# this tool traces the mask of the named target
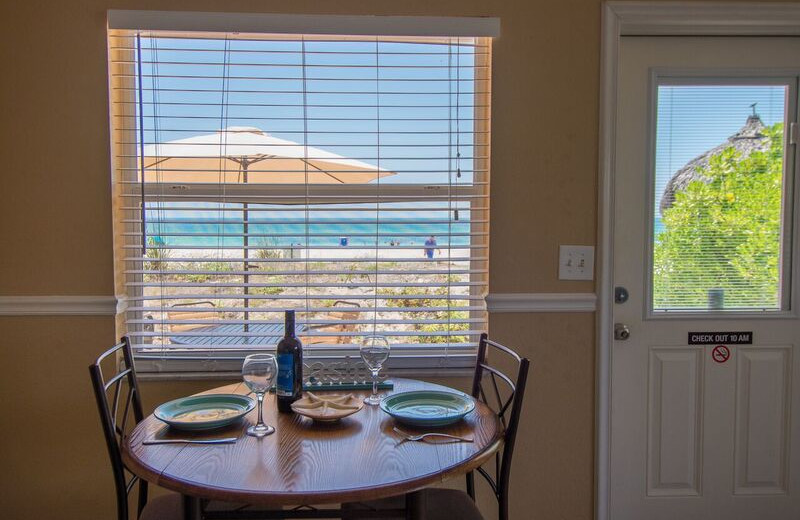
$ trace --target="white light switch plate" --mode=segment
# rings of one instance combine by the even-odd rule
[[[594,246],[559,245],[559,280],[593,280],[594,266]]]

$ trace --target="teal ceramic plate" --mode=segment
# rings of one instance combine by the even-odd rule
[[[475,408],[475,404],[472,398],[466,394],[442,391],[423,390],[399,393],[388,396],[381,401],[380,406],[382,410],[400,422],[414,426],[428,427],[449,425],[460,420]]]
[[[154,416],[158,419],[177,429],[193,431],[206,430],[220,428],[232,424],[240,419],[255,407],[255,401],[247,396],[234,394],[207,394],[180,398],[160,405],[154,412]]]

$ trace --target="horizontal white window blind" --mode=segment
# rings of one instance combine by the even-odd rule
[[[127,297],[125,323],[143,370],[232,370],[247,351],[273,348],[283,333],[283,310],[298,311],[298,329],[311,359],[354,354],[364,334],[386,334],[393,348],[391,367],[468,367],[480,333],[486,329],[485,299],[488,278],[490,83],[490,39],[479,37],[405,37],[237,34],[111,30],[109,36],[114,159],[117,259]]]
[[[779,311],[788,307],[788,270],[791,247],[789,239],[791,208],[784,200],[786,162],[792,158],[784,152],[793,111],[789,102],[795,80],[758,78],[749,81],[708,78],[664,78],[657,88],[652,236],[652,310],[659,313],[740,311],[755,312]]]

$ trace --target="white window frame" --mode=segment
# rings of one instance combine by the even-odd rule
[[[759,319],[792,318],[796,315],[792,305],[792,235],[794,215],[796,211],[795,182],[794,176],[796,157],[790,138],[790,126],[798,121],[798,83],[800,79],[800,71],[779,69],[694,69],[654,67],[650,72],[648,103],[648,176],[645,185],[645,200],[647,216],[645,234],[646,245],[644,270],[645,276],[643,306],[643,316],[645,320],[721,319],[740,318]],[[675,310],[653,310],[654,220],[655,207],[654,192],[656,155],[658,90],[660,86],[713,85],[751,85],[774,85],[788,87],[788,93],[785,111],[787,119],[784,130],[785,142],[783,167],[781,243],[780,309]]]
[[[500,18],[484,17],[438,17],[299,15],[270,14],[108,10],[108,29],[135,30],[213,32],[244,32],[290,34],[340,34],[382,36],[430,37],[497,37],[500,33]],[[238,374],[242,355],[239,351],[203,354],[202,349],[193,349],[184,356],[170,348],[169,357],[137,354],[137,369],[147,377],[188,378],[223,378]],[[380,202],[392,202],[393,196],[399,201],[448,201],[455,190],[458,200],[488,197],[488,174],[489,154],[484,158],[474,160],[485,163],[485,167],[475,170],[474,183],[457,185],[380,185]],[[227,187],[227,199],[234,203],[237,188],[243,190],[243,200],[252,195],[261,196],[259,203],[276,203],[285,197],[326,196],[339,203],[362,202],[377,192],[375,185],[351,185],[341,186],[319,185],[297,185],[271,186],[260,193],[258,185]],[[425,354],[391,359],[388,364],[394,374],[416,374],[469,375],[474,364],[474,355],[447,351],[446,347],[425,346]],[[217,184],[146,183],[144,195],[164,201],[176,200],[195,201],[191,196],[216,196],[220,192]],[[340,360],[353,354],[351,349],[338,350],[327,347],[323,356],[314,355],[313,361]],[[486,258],[471,259],[470,270],[488,268],[489,235],[484,240]],[[477,132],[473,145],[477,148],[490,146],[488,141],[479,143]],[[119,312],[124,315],[128,304],[123,296]],[[477,226],[487,230],[485,222],[474,222],[472,226],[473,232]],[[116,159],[112,144],[112,171],[117,170]],[[491,124],[487,117],[486,132],[490,131]],[[471,319],[479,312],[489,311],[470,311]],[[448,360],[447,366],[442,365],[443,358]],[[114,199],[119,197],[114,189]],[[488,284],[488,271],[485,275]]]

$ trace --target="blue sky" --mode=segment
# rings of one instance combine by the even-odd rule
[[[471,183],[473,158],[474,48],[469,46],[372,42],[306,42],[288,41],[268,41],[142,38],[142,80],[145,122],[145,143],[164,142],[213,132],[229,126],[253,126],[280,138],[303,144],[307,130],[309,145],[395,171],[397,175],[381,178],[381,183],[448,184],[448,175],[453,183]],[[410,228],[401,224],[380,224],[383,243],[402,233],[415,232],[420,236],[402,238],[403,243],[422,243],[429,234],[469,233],[470,212],[465,202],[451,204],[461,210],[458,223],[425,224],[424,220],[448,221],[448,203],[407,202],[402,207],[437,207],[439,211],[381,211],[381,220],[417,221]],[[188,231],[213,235],[224,229],[218,224],[157,223],[152,220],[232,221],[224,226],[225,232],[241,232],[240,213],[233,204],[193,203],[197,210],[168,210],[170,204],[158,203],[152,207],[150,232],[157,235]],[[310,208],[309,219],[335,221],[340,224],[313,224],[309,232],[330,233],[336,243],[338,234],[375,233],[375,225],[341,222],[376,220],[375,206],[350,204],[347,211],[326,212],[324,207]],[[280,207],[263,206],[249,215],[251,222],[284,222],[292,219],[300,224],[251,224],[250,233],[275,233],[281,243],[302,241],[304,213],[289,214]],[[209,238],[169,238],[170,243],[206,244]],[[461,153],[462,178],[456,181],[457,153]],[[352,236],[352,245],[371,243],[369,238]],[[378,146],[378,103],[380,107],[380,154]],[[468,243],[468,237],[454,237],[454,243]],[[223,242],[238,245],[239,239],[228,238]],[[384,203],[384,210],[397,204]],[[315,239],[320,245],[331,240]],[[382,66],[376,77],[376,62]]]
[[[456,181],[454,172],[459,165],[454,157],[460,151],[461,184],[472,180],[474,93],[474,47],[380,42],[306,42],[290,41],[268,41],[142,38],[143,93],[146,143],[163,142],[211,132],[227,126],[251,126],[302,145],[307,131],[308,145],[367,162],[399,174],[381,179],[381,183],[445,184]],[[658,90],[655,201],[659,200],[670,177],[690,160],[721,143],[744,125],[756,102],[756,111],[767,126],[784,119],[786,87],[771,85],[680,85],[661,85]],[[305,63],[305,103],[310,106],[304,112],[304,59]],[[379,123],[381,132],[379,153],[377,132]],[[376,62],[382,66],[376,77]]]
[[[142,64],[145,110],[145,142],[163,142],[215,131],[226,126],[254,126],[281,138],[304,144],[304,130],[308,131],[308,144],[396,171],[398,175],[382,179],[381,183],[448,183],[448,172],[460,166],[451,157],[461,152],[462,183],[471,181],[474,102],[473,47],[380,42],[305,42],[305,56],[301,42],[203,39],[142,39]],[[656,176],[656,200],[673,173],[699,154],[725,141],[744,124],[754,102],[764,123],[770,125],[784,118],[786,90],[782,85],[671,86],[663,85],[658,89]],[[307,114],[303,110],[303,59],[305,63]],[[377,146],[377,103],[380,101],[380,155]],[[382,68],[376,82],[375,63],[402,68]],[[225,111],[218,105],[224,100],[229,105]]]
[[[447,184],[448,170],[456,170],[456,147],[461,155],[462,182],[471,181],[474,54],[471,46],[396,43],[376,42],[305,42],[305,56],[302,42],[290,41],[207,40],[142,38],[142,61],[146,142],[163,142],[215,131],[228,126],[255,126],[274,136],[303,144],[306,129],[308,133],[308,145],[367,162],[399,174],[382,179],[381,183],[404,183]],[[305,62],[306,114],[303,109],[303,58]],[[378,102],[380,107],[380,155],[377,148]],[[376,82],[376,62],[382,65]],[[223,101],[228,109],[220,110]]]

